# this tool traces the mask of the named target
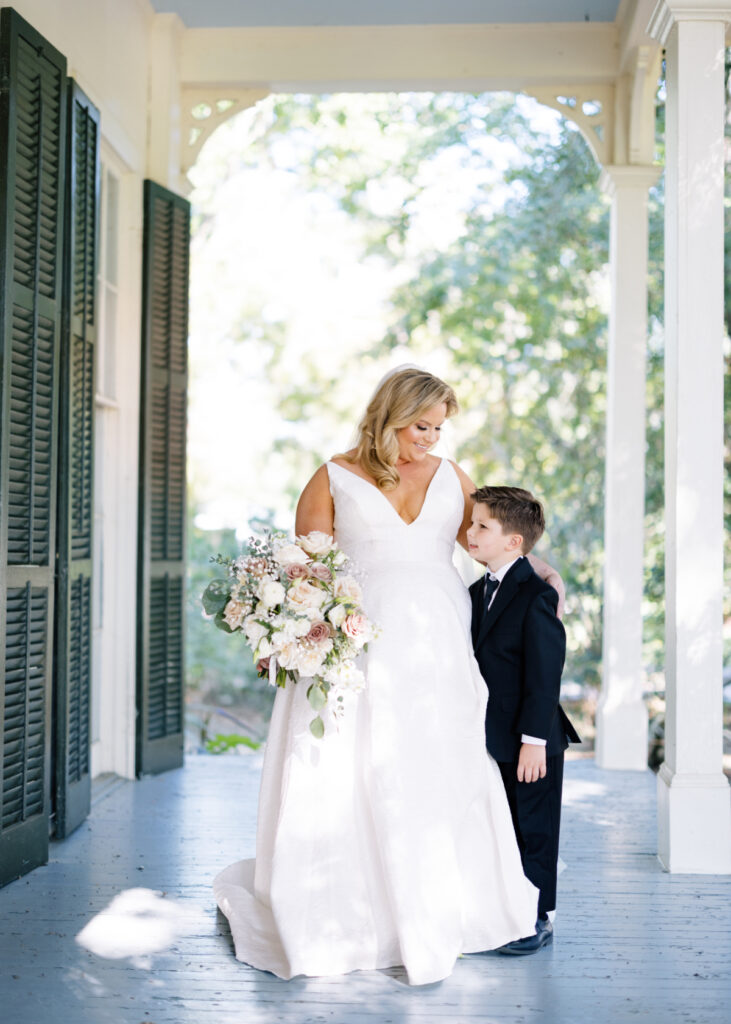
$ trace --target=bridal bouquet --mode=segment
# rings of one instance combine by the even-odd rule
[[[326,707],[338,718],[343,712],[343,698],[345,691],[360,692],[366,683],[363,673],[356,667],[355,659],[373,635],[373,627],[361,609],[362,591],[356,579],[346,572],[347,557],[328,534],[314,531],[292,542],[282,533],[272,533],[261,539],[249,537],[246,554],[232,560],[219,555],[212,560],[228,570],[225,578],[212,580],[202,595],[203,608],[219,628],[228,633],[242,632],[260,671],[267,672],[270,683],[282,686],[303,676],[312,679],[306,696],[316,715],[309,727],[316,739],[324,735],[323,711]]]

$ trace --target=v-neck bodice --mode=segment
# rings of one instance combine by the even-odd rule
[[[389,564],[407,562],[451,565],[455,541],[463,517],[464,501],[457,474],[448,460],[442,459],[429,484],[419,515],[410,523],[405,522],[383,492],[363,478],[332,461],[327,463],[331,491],[335,507],[334,531],[338,543],[358,564],[369,567],[377,566],[385,570]]]

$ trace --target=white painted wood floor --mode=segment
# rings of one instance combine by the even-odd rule
[[[408,988],[401,970],[285,982],[235,961],[226,922],[214,907],[209,880],[226,863],[253,854],[259,755],[243,757],[191,757],[182,770],[115,787],[94,805],[90,820],[65,842],[53,844],[50,864],[0,890],[0,1021],[4,1024],[316,1024],[457,1024],[480,1021],[486,1024],[621,1024],[625,1022],[725,1024],[731,1019],[731,877],[671,876],[662,872],[655,856],[654,775],[601,772],[590,759],[567,762],[562,855],[568,866],[560,878],[555,944],[532,957],[511,958],[492,953],[461,958],[449,980],[423,988]],[[97,916],[121,893],[119,917]],[[88,922],[91,952],[76,940]]]

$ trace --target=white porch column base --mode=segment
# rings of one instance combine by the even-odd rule
[[[612,196],[610,233],[611,299],[609,330],[607,398],[604,603],[603,612],[603,668],[602,691],[597,712],[596,761],[601,768],[625,770],[646,770],[648,754],[648,715],[643,699],[642,630],[646,356],[647,334],[648,190],[657,180],[661,169],[651,166],[607,166],[602,175],[602,188]]]
[[[666,47],[667,102],[666,106],[665,305],[666,345],[665,400],[666,559],[666,750],[658,784],[658,836],[660,860],[669,871],[731,873],[731,793],[722,769],[723,471],[723,292],[724,66],[726,23],[731,21],[731,0],[661,0],[649,29]]]
[[[709,775],[682,775],[673,771],[665,762],[658,773],[658,856],[664,869],[673,872],[720,874],[731,874],[731,790],[724,775],[718,773]]]

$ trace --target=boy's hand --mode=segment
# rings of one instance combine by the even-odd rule
[[[542,745],[522,743],[520,750],[517,771],[517,778],[519,782],[531,783],[546,776],[546,747]]]

